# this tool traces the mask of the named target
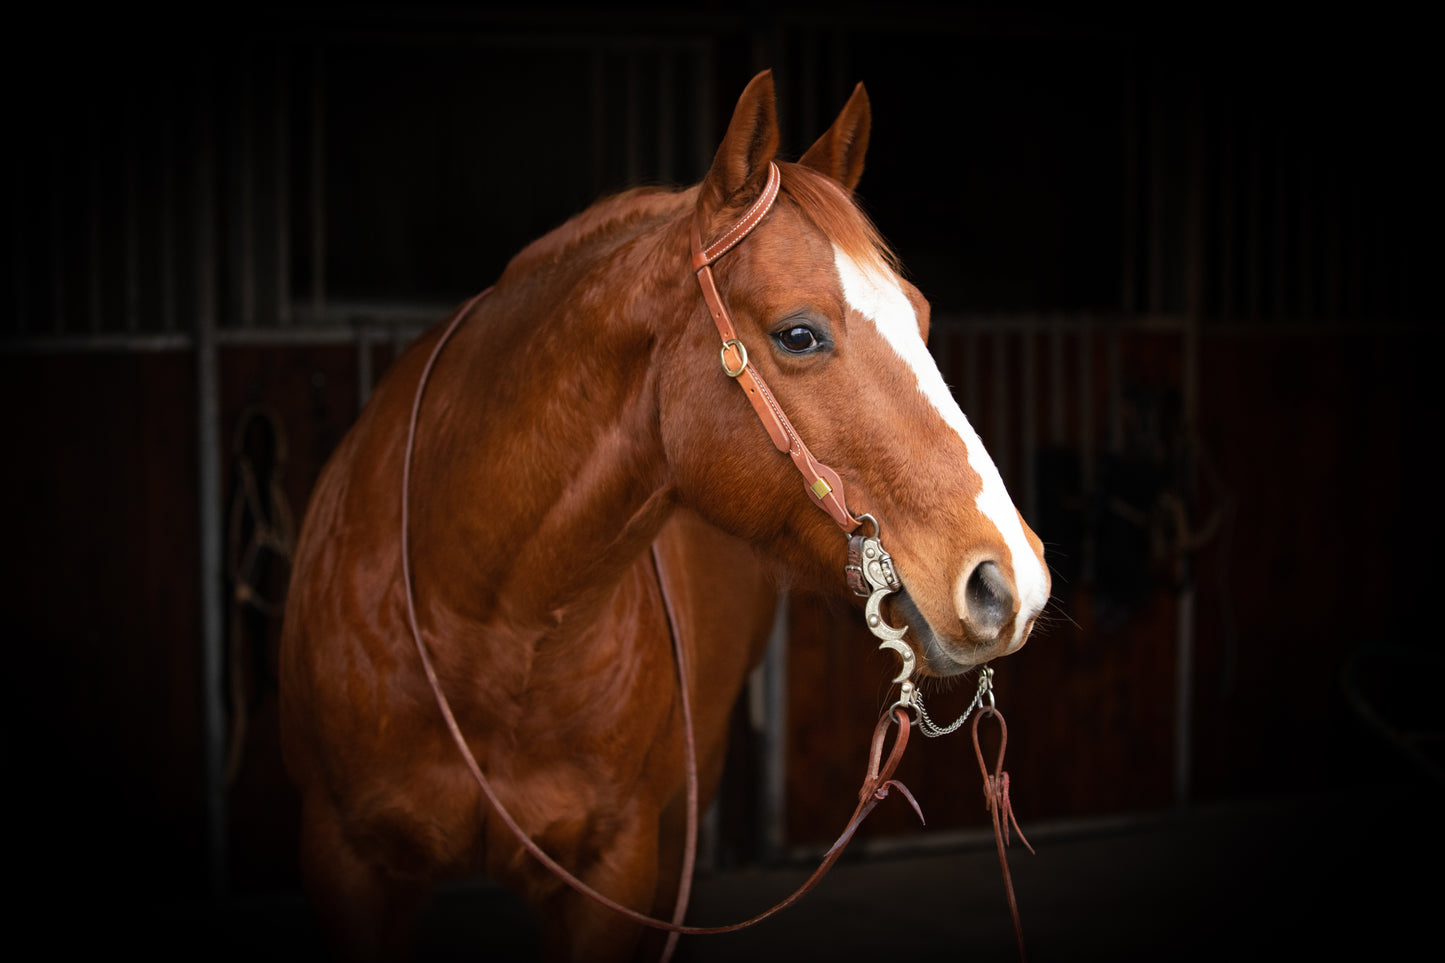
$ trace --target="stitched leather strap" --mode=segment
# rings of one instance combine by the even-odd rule
[[[703,247],[699,224],[694,220],[691,231],[693,264],[703,296],[722,341],[721,359],[724,369],[741,387],[776,448],[789,454],[805,483],[805,491],[812,502],[829,514],[844,532],[851,533],[861,524],[847,509],[842,480],[835,471],[814,457],[789,420],[764,380],[750,362],[713,277],[710,265],[738,244],[761,222],[773,205],[780,186],[780,172],[776,164],[770,161],[767,181],[761,195],[736,224],[710,245]]]

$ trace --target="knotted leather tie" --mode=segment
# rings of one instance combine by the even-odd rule
[[[1021,921],[1006,855],[1006,846],[1010,841],[1010,827],[1016,832],[1030,853],[1034,852],[1013,815],[1009,793],[1009,775],[1002,769],[1007,742],[1007,727],[1002,713],[992,706],[983,706],[975,716],[972,726],[973,743],[983,779],[986,804],[991,815],[996,843],[1009,906],[1012,916],[1021,963],[1026,959]],[[980,742],[979,722],[986,717],[996,718],[1001,731],[999,747],[993,772],[989,771]]]

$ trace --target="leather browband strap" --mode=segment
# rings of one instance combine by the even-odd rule
[[[851,533],[862,523],[847,510],[842,481],[835,471],[815,459],[794,428],[763,379],[750,363],[713,278],[711,264],[738,244],[761,222],[773,205],[780,186],[780,170],[770,161],[767,181],[761,196],[733,227],[709,246],[703,248],[699,225],[695,218],[691,230],[693,265],[706,303],[722,340],[722,363],[725,371],[741,386],[776,448],[789,454],[804,479],[808,497],[831,516],[843,531]]]

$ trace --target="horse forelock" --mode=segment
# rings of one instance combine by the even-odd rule
[[[901,263],[871,220],[858,206],[851,195],[832,178],[799,164],[779,163],[782,178],[780,193],[793,201],[798,211],[835,246],[860,265],[884,274],[903,275]]]

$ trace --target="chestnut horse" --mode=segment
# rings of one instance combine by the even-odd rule
[[[508,812],[534,842],[584,882],[627,907],[665,917],[676,895],[686,794],[684,738],[666,607],[671,606],[687,659],[703,800],[718,787],[729,711],[769,632],[775,588],[764,568],[777,566],[791,582],[844,597],[845,540],[730,379],[718,370],[719,339],[690,256],[694,227],[705,241],[724,235],[774,186],[777,201],[711,269],[737,338],[721,355],[730,375],[745,363],[766,382],[800,438],[830,466],[849,513],[870,514],[885,534],[902,588],[889,615],[906,623],[920,675],[953,676],[1021,647],[1050,592],[1041,543],[1024,523],[925,347],[930,311],[852,200],[869,138],[870,104],[860,84],[832,126],[797,163],[773,162],[779,140],[771,74],[762,73],[745,88],[706,179],[687,191],[635,190],[600,202],[518,253],[488,295],[464,307],[443,352],[441,327],[424,336],[396,362],[320,476],[298,543],[281,648],[282,722],[287,765],[303,796],[302,876],[310,898],[343,953],[362,958],[404,953],[410,922],[436,881],[483,872],[515,889],[542,916],[544,949],[551,959],[623,960],[656,947],[643,929],[565,886],[522,847],[478,788],[446,728],[411,635],[401,533],[403,462],[409,466],[409,561],[419,632],[467,744]],[[407,419],[423,385],[412,449]]]

